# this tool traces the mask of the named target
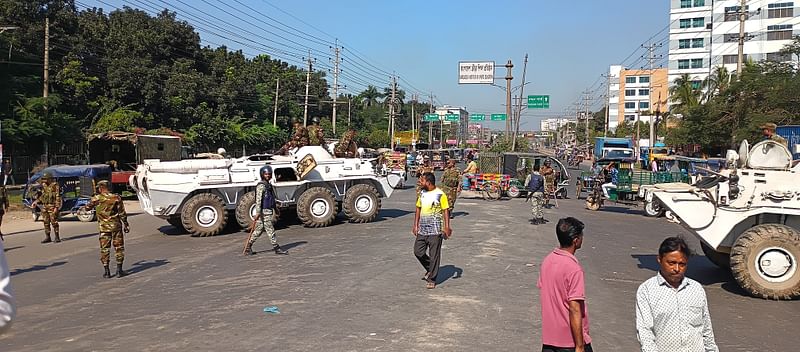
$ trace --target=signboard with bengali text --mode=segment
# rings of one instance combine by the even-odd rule
[[[495,65],[494,61],[459,61],[458,84],[494,84]]]

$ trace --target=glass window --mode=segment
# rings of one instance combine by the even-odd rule
[[[698,7],[705,6],[705,0],[694,0],[694,7]]]
[[[793,2],[787,2],[781,3],[768,4],[768,18],[777,18],[794,17],[793,12],[793,6],[794,6]]]
[[[690,39],[680,39],[678,42],[678,48],[681,49],[685,49],[690,48]]]
[[[640,110],[644,110],[649,109],[649,102],[639,102],[639,108]]]
[[[701,89],[702,83],[702,81],[696,80],[692,80],[691,83],[692,89],[698,90]]]
[[[640,96],[648,96],[649,94],[649,89],[639,89],[638,92]]]
[[[767,40],[788,40],[792,39],[792,27],[794,27],[791,24],[787,25],[773,25],[767,27]]]
[[[636,94],[636,90],[634,89],[626,89],[625,92],[625,96],[635,96]]]
[[[680,19],[679,22],[679,28],[690,28],[691,26],[691,19]]]
[[[624,119],[627,121],[634,121],[636,116],[634,115],[624,115]]]
[[[723,55],[723,64],[738,64],[738,56],[737,54],[734,54],[730,55]],[[748,55],[744,55],[743,60],[746,62],[748,59]]]
[[[705,26],[704,19],[705,18],[693,18],[692,21],[692,27],[696,28],[703,27]]]
[[[703,59],[691,59],[691,68],[703,68]]]
[[[739,6],[732,6],[728,7],[724,7],[724,21],[739,21]],[[748,18],[748,20],[750,16],[749,12],[746,13],[746,18]],[[749,10],[749,5],[745,7],[745,11]]]
[[[702,38],[698,38],[696,39],[692,39],[691,42],[691,47],[694,48],[703,48],[704,46],[704,39]]]
[[[636,83],[636,77],[631,76],[627,76],[629,77],[626,77],[626,82],[627,84],[631,84]]]
[[[635,109],[636,105],[635,106],[635,102],[626,102],[625,105],[625,109]]]
[[[648,76],[642,76],[640,77],[639,78],[639,83],[649,83],[650,81],[650,77]]]
[[[680,8],[691,8],[692,6],[692,0],[681,0],[680,3]]]
[[[768,53],[767,56],[767,61],[778,62],[785,62],[792,61],[792,59],[791,54],[785,53],[776,52],[772,53]]]
[[[724,42],[737,42],[738,40],[738,33],[730,33],[728,34],[724,34],[723,38]]]
[[[690,68],[690,60],[686,59],[682,60],[678,60],[678,69],[686,69]]]

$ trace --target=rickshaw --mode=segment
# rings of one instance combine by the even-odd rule
[[[418,153],[417,158],[421,157],[425,160],[429,161],[431,166],[434,171],[440,170],[444,170],[447,160],[447,151],[441,150],[419,150]]]
[[[483,173],[464,176],[469,180],[469,188],[465,189],[469,191],[480,192],[485,200],[499,200],[504,194],[508,194],[510,179],[510,175],[489,173]]]
[[[503,174],[510,175],[510,182],[507,193],[509,197],[514,198],[527,195],[527,188],[526,181],[528,176],[532,170],[538,170],[546,161],[550,161],[551,165],[555,172],[555,188],[554,197],[567,198],[567,189],[570,177],[569,172],[562,162],[555,158],[544,154],[510,152],[502,154],[502,170]]]
[[[609,189],[609,195],[607,199],[602,192],[602,185],[605,181],[605,177],[602,172],[592,175],[591,189],[586,199],[586,208],[595,211],[600,209],[606,200],[614,202],[616,204],[633,205],[637,206],[641,204],[644,199],[640,190],[654,184],[662,183],[683,182],[686,178],[679,172],[676,173],[668,171],[651,172],[651,171],[635,169],[633,166],[635,160],[629,159],[616,160],[612,159],[599,159],[597,165],[604,167],[611,162],[615,162],[618,170],[616,188]]]
[[[81,208],[89,202],[94,193],[96,181],[105,180],[110,180],[112,172],[111,166],[104,164],[95,164],[93,165],[61,165],[48,167],[36,173],[31,177],[23,190],[22,196],[24,205],[29,209],[34,201],[37,193],[41,186],[39,182],[45,173],[50,173],[59,185],[61,191],[62,205],[58,215],[73,215],[83,222],[90,222],[95,220],[95,211],[82,211]],[[38,221],[41,211],[38,207],[32,210],[32,217],[34,221]]]
[[[387,152],[386,155],[385,174],[392,174],[400,176],[400,182],[398,182],[395,188],[404,188],[404,183],[407,179],[406,166],[406,154],[403,152]]]

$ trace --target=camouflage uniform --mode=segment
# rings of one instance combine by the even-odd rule
[[[770,139],[778,143],[779,143],[788,148],[788,143],[786,139],[781,136],[777,134],[773,133],[770,137],[769,139]]]
[[[7,191],[4,185],[0,185],[0,226],[2,226],[2,222],[3,214],[4,216],[6,210],[9,206],[9,201]],[[3,236],[1,228],[0,231],[0,240],[3,240]]]
[[[544,200],[544,196],[542,192],[533,192],[530,199],[531,203],[531,211],[533,219],[540,219],[544,218],[543,212]]]
[[[260,212],[260,218],[256,221],[254,230],[249,242],[250,247],[262,234],[266,234],[269,238],[272,245],[277,246],[278,244],[275,236],[275,232],[273,224],[274,218],[274,204],[269,208],[264,209],[262,206],[264,197],[267,192],[273,193],[271,187],[267,182],[261,181],[256,187],[256,204],[259,208]]]
[[[323,128],[317,125],[313,125],[308,127],[309,145],[314,146],[324,146],[325,144],[324,133]]]
[[[540,166],[540,174],[544,179],[544,188],[545,192],[544,193],[545,203],[549,205],[549,197],[555,195],[555,172],[553,168],[546,165]]]
[[[450,205],[451,213],[454,208],[458,193],[458,188],[461,181],[461,177],[458,169],[454,166],[445,169],[441,180],[440,188],[443,190],[447,197]]]
[[[123,202],[120,196],[112,193],[101,193],[92,197],[90,201],[85,207],[86,210],[90,210],[95,209],[99,229],[100,255],[101,263],[105,266],[109,266],[110,254],[110,247],[113,245],[115,253],[115,257],[118,267],[121,267],[124,259],[124,247],[123,226],[128,227],[127,215],[124,206]]]
[[[334,152],[335,157],[340,158],[352,158],[356,157],[357,151],[357,146],[354,140],[356,135],[355,131],[351,130],[344,134],[342,138],[336,146]]]
[[[288,151],[295,148],[300,148],[309,145],[309,137],[307,128],[299,125],[295,128],[295,132],[289,141],[285,143],[282,147],[277,153],[279,155],[287,155]]]
[[[35,202],[41,209],[41,215],[44,225],[44,229],[46,238],[43,243],[51,242],[51,226],[54,233],[56,242],[60,242],[58,218],[62,202],[59,184],[53,180],[48,176],[44,176],[42,187],[37,196]]]

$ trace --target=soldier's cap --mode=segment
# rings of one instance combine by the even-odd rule
[[[103,187],[107,189],[111,188],[110,187],[110,182],[106,180],[102,180],[96,183],[96,185],[97,188]]]
[[[773,123],[763,123],[759,128],[759,129],[763,129],[774,130],[777,128],[777,125]]]
[[[45,172],[41,178],[44,180],[49,180],[53,179],[53,176],[51,172]]]
[[[318,117],[314,117],[313,119],[312,117],[312,123],[315,124],[319,124],[320,120]]]

